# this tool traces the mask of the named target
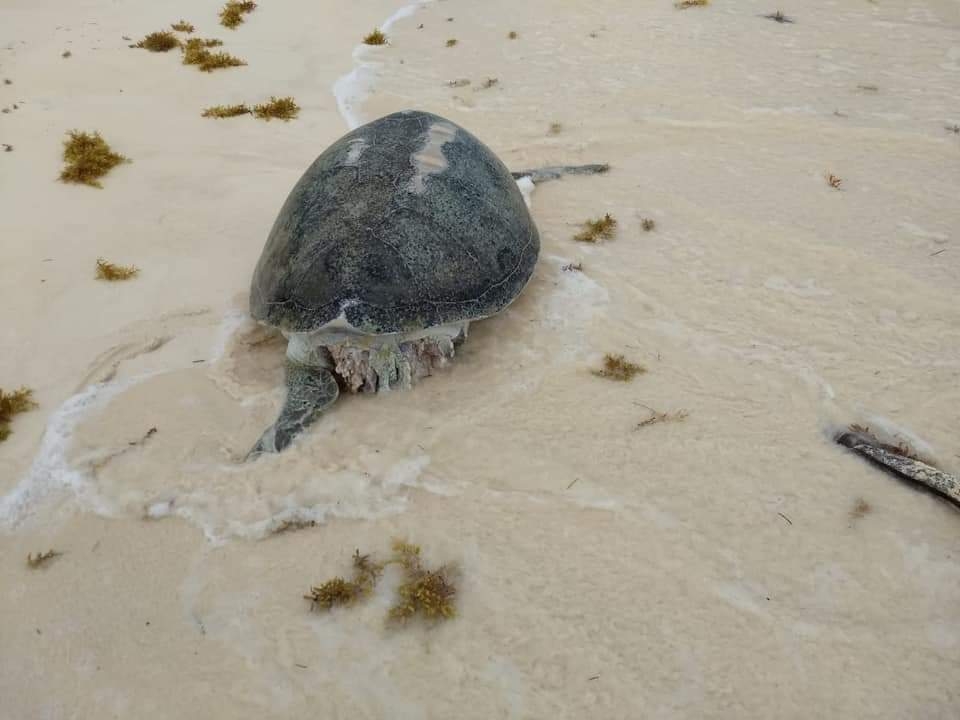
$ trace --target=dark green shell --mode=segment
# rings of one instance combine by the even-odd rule
[[[389,115],[350,132],[321,153],[292,190],[272,228],[252,280],[250,303],[253,318],[292,332],[312,331],[343,315],[352,326],[370,334],[400,332],[489,316],[503,309],[520,293],[532,274],[539,252],[539,233],[510,172],[492,151],[467,131],[448,120],[425,112],[409,111]]]

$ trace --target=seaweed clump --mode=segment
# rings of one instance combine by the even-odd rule
[[[674,4],[679,9],[687,9],[693,7],[701,7],[709,5],[709,0],[680,0]]]
[[[353,559],[353,579],[347,580],[339,576],[331,579],[316,587],[312,587],[309,595],[303,597],[311,601],[311,609],[331,610],[335,606],[342,606],[351,605],[359,599],[369,596],[373,590],[382,573],[385,564],[373,562],[368,555],[362,555],[356,549]]]
[[[598,377],[627,382],[637,375],[645,373],[646,369],[643,366],[627,361],[623,355],[615,355],[607,353],[604,357],[603,368],[591,372]]]
[[[184,47],[183,64],[190,65],[196,65],[201,71],[208,72],[222,68],[244,66],[246,62],[225,52],[211,52],[209,48],[222,45],[221,41],[214,39],[206,39],[194,38],[187,41]]]
[[[60,174],[60,181],[84,184],[94,187],[102,188],[99,178],[105,175],[116,166],[130,161],[123,156],[112,151],[109,145],[102,138],[98,132],[91,133],[71,131],[68,139],[64,143],[63,157],[67,165]]]
[[[655,220],[648,218],[641,218],[641,226],[644,232],[648,232],[653,230],[656,226]]]
[[[581,242],[586,242],[595,243],[602,239],[611,239],[614,237],[617,225],[616,219],[608,213],[602,218],[585,222],[583,231],[574,236],[574,240]]]
[[[446,40],[446,47],[450,48],[455,46],[458,44],[458,40],[454,38],[453,38]]]
[[[134,266],[126,266],[118,265],[98,257],[96,264],[96,278],[109,281],[118,281],[130,279],[139,273],[139,269]]]
[[[236,104],[234,105],[219,105],[206,108],[202,113],[202,117],[223,118],[228,118],[252,113],[252,110],[245,104]]]
[[[364,37],[362,41],[364,44],[369,45],[378,46],[387,44],[387,36],[378,29],[376,29]]]
[[[171,25],[172,29],[176,31],[188,33],[193,33],[195,29],[194,25],[182,19],[180,21]]]
[[[363,555],[357,550],[353,557],[353,575],[351,579],[335,577],[319,586],[311,588],[310,594],[304,596],[311,604],[311,609],[328,611],[337,606],[349,606],[371,594],[386,567],[395,564],[400,566],[403,572],[403,579],[397,590],[398,598],[388,614],[388,621],[405,622],[417,616],[432,620],[450,619],[456,615],[454,600],[457,590],[454,582],[455,568],[445,565],[433,570],[423,567],[420,547],[401,540],[394,540],[392,545],[393,555],[384,562],[373,561],[369,555]]]
[[[418,615],[428,619],[451,619],[457,614],[454,604],[456,588],[452,578],[454,569],[446,565],[434,570],[425,569],[421,563],[421,547],[397,540],[393,542],[394,561],[400,564],[404,572],[404,580],[397,590],[400,599],[389,611],[389,620],[404,622]]]
[[[231,0],[224,5],[220,12],[220,24],[228,28],[234,29],[244,22],[244,15],[250,13],[257,7],[256,3],[251,0]]]
[[[518,39],[519,35],[516,31],[510,31],[507,36],[507,38],[512,40],[517,39]]]
[[[271,119],[280,119],[286,121],[294,118],[298,115],[300,108],[291,96],[282,98],[271,97],[270,102],[255,105],[253,109],[253,113],[257,118],[269,121]]]
[[[150,33],[137,43],[134,47],[147,50],[153,52],[167,52],[173,49],[181,46],[180,40],[169,30]]]
[[[11,392],[5,392],[0,388],[0,441],[4,440],[12,433],[11,424],[14,416],[38,407],[32,398],[33,390],[24,387]]]

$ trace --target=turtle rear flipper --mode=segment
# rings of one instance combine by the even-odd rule
[[[286,448],[296,436],[316,421],[323,412],[335,403],[339,395],[339,388],[333,374],[327,368],[305,365],[288,360],[286,371],[287,396],[277,421],[263,433],[258,441],[245,458],[246,461],[254,459],[264,452],[279,452]]]

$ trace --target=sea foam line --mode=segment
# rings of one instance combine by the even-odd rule
[[[87,468],[72,466],[67,457],[76,427],[92,412],[103,407],[120,393],[163,371],[142,374],[125,380],[92,384],[66,399],[49,417],[40,446],[29,469],[13,489],[0,497],[0,528],[10,529],[22,522],[31,507],[55,491],[70,490],[78,499],[86,500],[95,512],[109,515],[109,511],[93,494],[89,494],[89,477]],[[211,355],[211,361],[216,362],[224,355],[230,335],[246,320],[246,314],[234,309],[227,312],[221,322]]]
[[[360,111],[360,105],[368,98],[377,75],[377,70],[382,67],[382,63],[364,60],[365,56],[378,51],[379,47],[360,44],[354,48],[352,55],[355,66],[350,72],[338,78],[332,86],[332,90],[337,102],[338,109],[349,129],[353,130],[364,124]],[[434,0],[419,0],[395,11],[379,28],[382,32],[386,32],[398,21],[414,14],[418,8]]]
[[[81,392],[70,397],[53,412],[49,419],[38,451],[28,472],[10,492],[0,498],[0,526],[14,527],[22,521],[30,507],[56,490],[72,490],[78,497],[82,495],[87,482],[86,471],[71,466],[67,457],[75,428],[90,412],[104,406],[114,396],[148,376],[141,376],[120,382],[100,383],[88,386]]]

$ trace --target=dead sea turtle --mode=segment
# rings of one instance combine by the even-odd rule
[[[529,176],[534,183],[572,173],[605,172],[607,165],[554,168],[512,174],[485,144],[449,120],[425,112],[405,111],[383,117],[345,134],[316,159],[290,193],[273,226],[251,281],[250,309],[253,319],[280,329],[288,340],[286,371],[287,397],[276,423],[265,431],[247,457],[281,450],[337,400],[340,390],[375,392],[407,387],[453,357],[471,322],[501,312],[518,296],[533,272],[540,248],[539,233],[514,178]]]

